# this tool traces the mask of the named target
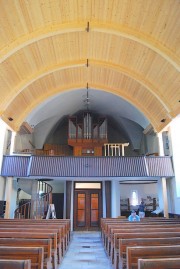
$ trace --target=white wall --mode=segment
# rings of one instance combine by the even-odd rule
[[[158,196],[157,183],[152,183],[154,184],[120,184],[120,195],[121,199],[130,198],[131,198],[132,192],[133,190],[137,191],[138,195],[138,204],[140,204],[141,200],[141,198],[147,199],[147,196],[149,196],[153,198],[157,198]]]
[[[46,183],[52,186],[53,190],[52,192],[55,193],[64,193],[64,181],[60,180],[58,181],[49,181]]]
[[[31,199],[31,195],[27,193],[22,190],[21,189],[19,196],[19,200],[24,199]]]
[[[17,133],[16,132],[14,147],[14,152],[20,152],[25,149],[30,151],[34,149],[32,145],[31,146],[31,142],[33,145],[33,135],[31,134],[27,134],[21,135]]]
[[[12,189],[11,196],[11,200],[10,204],[11,202],[10,209],[10,218],[14,218],[14,212],[16,208],[17,191],[17,181],[15,180],[13,180]]]
[[[45,141],[49,133],[54,126],[58,120],[58,118],[56,117],[49,119],[42,122],[35,127],[33,135],[33,140],[34,144],[37,149],[42,149]]]
[[[120,121],[121,121],[121,125],[124,130],[128,135],[130,141],[132,145],[132,148],[136,150],[137,149],[139,150],[141,145],[141,141],[143,136],[143,128],[138,124],[137,123],[130,120],[124,119],[126,118],[121,118]]]
[[[146,135],[146,136],[147,152],[145,152],[150,154],[153,153],[157,153],[159,152],[159,148],[158,139],[157,135],[153,134],[155,135]]]

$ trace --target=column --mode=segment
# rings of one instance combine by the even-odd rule
[[[10,155],[12,155],[14,151],[14,146],[15,140],[16,132],[13,131],[12,133],[11,140],[10,151]]]
[[[162,209],[164,208],[163,195],[162,184],[162,180],[160,177],[158,180],[158,194],[159,204],[159,208]]]
[[[37,218],[36,217],[38,214],[37,196],[40,194],[37,193],[38,187],[38,182],[37,180],[33,180],[32,182],[31,193],[31,219]]]
[[[159,135],[158,136],[159,148],[159,154],[160,156],[164,156],[164,152],[163,141],[162,132],[161,132],[157,134]]]
[[[111,217],[116,217],[120,216],[120,185],[118,180],[112,180],[111,185],[112,183],[111,188],[112,191],[111,192]]]
[[[107,180],[109,181],[105,181],[105,192],[106,208],[106,217],[110,218],[111,216],[111,181]]]
[[[163,209],[164,211],[164,217],[168,218],[169,217],[168,210],[168,204],[167,193],[166,178],[163,178],[158,181],[158,187],[160,187],[158,191],[159,197],[159,205],[160,209]],[[158,132],[159,148],[159,152],[160,156],[164,156],[164,149],[162,133],[161,131],[159,134]]]
[[[105,181],[102,181],[102,194],[103,208],[103,218],[106,218],[106,202],[105,187]]]
[[[8,177],[6,178],[5,191],[5,197],[6,205],[5,218],[9,219],[10,217],[11,219],[10,212],[11,214],[10,208],[11,210],[11,198],[13,189],[12,186],[13,182],[13,178],[12,177]]]
[[[73,231],[73,223],[74,217],[73,219],[74,209],[74,183],[73,180],[71,184],[72,184],[71,191],[71,206],[70,213],[71,227],[71,231]]]
[[[64,181],[64,201],[63,214],[63,219],[66,219],[66,181]]]
[[[6,133],[6,126],[4,122],[0,119],[0,172],[1,170],[2,165],[4,150],[5,137]],[[5,200],[4,196],[5,190],[5,178],[4,178],[0,176],[0,200]]]
[[[164,210],[164,217],[168,218],[169,217],[168,210],[168,204],[167,193],[166,178],[162,178],[162,192],[163,196]]]
[[[173,157],[173,161],[175,177],[176,187],[176,191],[177,197],[180,197],[180,115],[177,117],[171,122],[170,127],[171,145]]]

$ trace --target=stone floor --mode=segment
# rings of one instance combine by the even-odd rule
[[[67,252],[63,260],[58,269],[112,269],[112,267],[108,257],[107,256],[104,250],[100,235],[100,232],[73,232],[72,235],[70,244]]]

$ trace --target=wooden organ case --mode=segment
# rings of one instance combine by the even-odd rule
[[[103,150],[103,144],[108,143],[107,134],[107,118],[103,117],[99,117],[93,116],[93,114],[89,112],[85,112],[80,116],[75,116],[69,117],[68,126],[68,145],[73,147],[73,155],[76,156],[102,156]]]

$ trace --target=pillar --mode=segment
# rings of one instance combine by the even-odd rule
[[[158,136],[159,148],[159,154],[160,156],[164,156],[164,150],[163,141],[162,132],[161,132],[157,134],[159,135]]]
[[[167,193],[166,178],[161,178],[163,179],[159,179],[158,183],[159,191],[158,189],[159,199],[159,205],[160,209],[163,209],[164,211],[164,217],[168,218],[169,217],[168,210],[168,204]],[[159,152],[160,156],[164,156],[164,150],[163,139],[162,132],[160,132],[159,134],[158,132],[159,146]]]
[[[168,218],[169,217],[168,210],[168,206],[167,191],[166,178],[162,178],[162,192],[163,196],[164,210],[164,217]]]
[[[38,187],[38,182],[37,180],[33,180],[32,182],[31,193],[31,217],[32,219],[35,218],[36,214],[37,215],[38,208],[36,207],[38,206],[36,200],[37,202],[37,196],[39,196],[39,193],[37,193]]]
[[[0,119],[0,170],[1,172],[3,158],[4,150],[5,137],[6,133],[6,126],[4,122]],[[0,200],[5,200],[5,178],[4,178],[0,176]]]
[[[180,115],[174,119],[173,120],[170,125],[171,146],[172,150],[173,159],[174,171],[175,175],[176,191],[177,197],[180,197]]]
[[[71,227],[71,231],[73,231],[73,224],[74,220],[73,216],[74,212],[74,182],[72,181],[71,196],[71,206],[70,213]]]
[[[64,181],[64,201],[63,214],[63,219],[66,219],[66,181]]]
[[[111,217],[118,217],[120,214],[120,188],[119,181],[115,180],[112,180],[111,185],[112,183],[111,191],[112,189],[111,194]]]
[[[103,213],[102,211],[103,215],[103,218],[106,218],[106,202],[105,187],[105,181],[102,181],[102,194],[103,208]]]
[[[16,132],[13,131],[12,133],[11,140],[10,150],[10,154],[11,156],[14,152],[14,148],[15,140]]]
[[[6,202],[6,206],[5,217],[6,218],[8,219],[12,217],[11,214],[11,210],[10,212],[11,206],[11,198],[13,189],[12,186],[13,182],[13,178],[12,177],[8,177],[6,178],[5,191],[5,198],[4,198]]]

